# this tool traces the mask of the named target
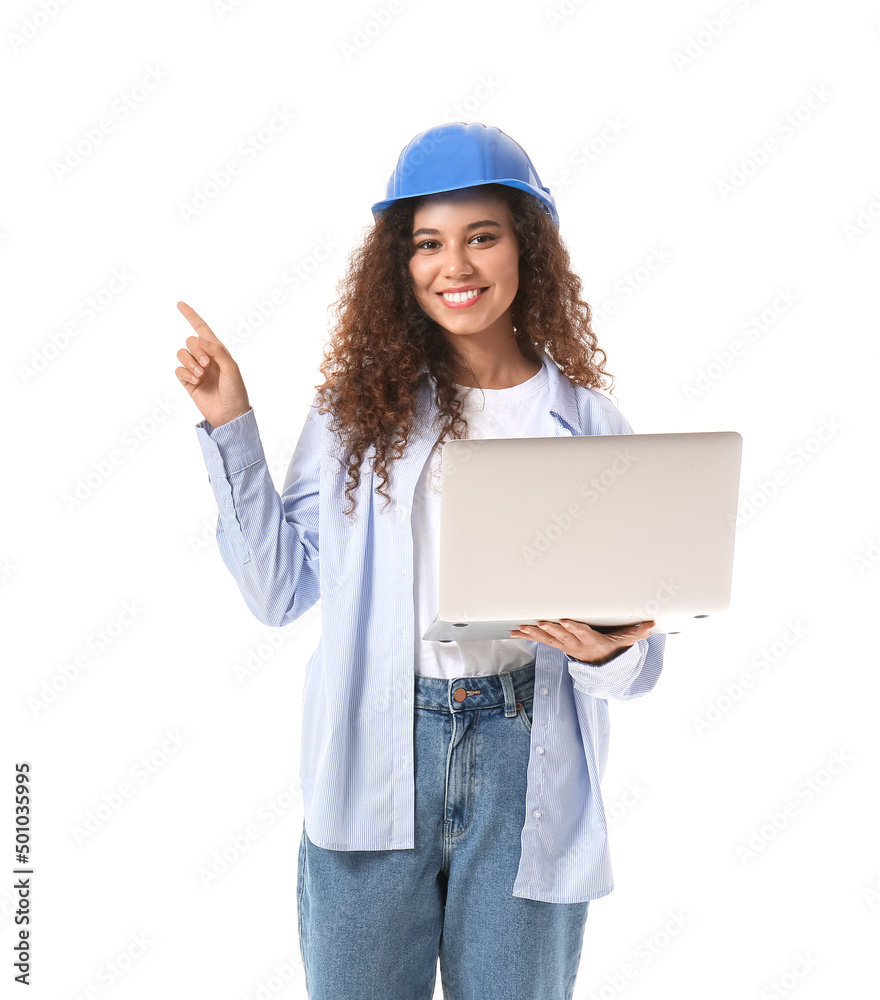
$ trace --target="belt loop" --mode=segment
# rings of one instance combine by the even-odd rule
[[[505,698],[505,717],[509,718],[517,715],[517,703],[512,679],[509,672],[503,672],[499,674]]]

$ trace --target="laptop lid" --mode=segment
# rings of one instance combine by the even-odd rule
[[[742,445],[741,434],[731,431],[681,433],[461,439],[447,441],[441,449],[441,477],[438,615],[422,638],[442,641],[507,637],[519,625],[570,618],[598,628],[656,620],[655,632],[679,630],[696,618],[721,612],[729,606]]]

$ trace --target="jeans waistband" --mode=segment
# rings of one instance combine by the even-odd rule
[[[533,696],[535,660],[512,671],[482,676],[467,676],[456,678],[438,678],[415,675],[415,708],[453,712],[460,712],[503,707],[508,718],[517,714],[517,703]]]

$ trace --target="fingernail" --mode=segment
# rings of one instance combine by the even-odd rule
[[[209,358],[208,357],[203,355],[199,357],[200,362],[204,365],[208,363],[209,362]]]

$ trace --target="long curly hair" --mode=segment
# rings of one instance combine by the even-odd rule
[[[420,308],[413,290],[409,262],[415,251],[412,239],[413,217],[421,198],[400,199],[384,210],[349,256],[346,273],[337,286],[338,297],[331,308],[335,323],[320,368],[326,382],[316,387],[320,413],[331,413],[335,421],[331,429],[344,441],[348,471],[346,516],[354,510],[364,456],[371,446],[375,449],[373,472],[381,479],[375,491],[390,503],[388,463],[402,455],[417,416],[416,403],[420,378],[433,377],[438,420],[442,423],[435,448],[448,436],[459,438],[468,434],[463,401],[455,387],[456,377],[467,366],[448,341],[441,327]],[[581,297],[581,280],[571,269],[569,254],[555,225],[534,196],[506,185],[490,184],[480,187],[502,198],[510,206],[514,231],[520,248],[518,288],[510,310],[516,339],[524,358],[540,364],[543,349],[572,382],[591,388],[614,387],[614,376],[604,368],[606,358],[590,325],[591,308]]]

